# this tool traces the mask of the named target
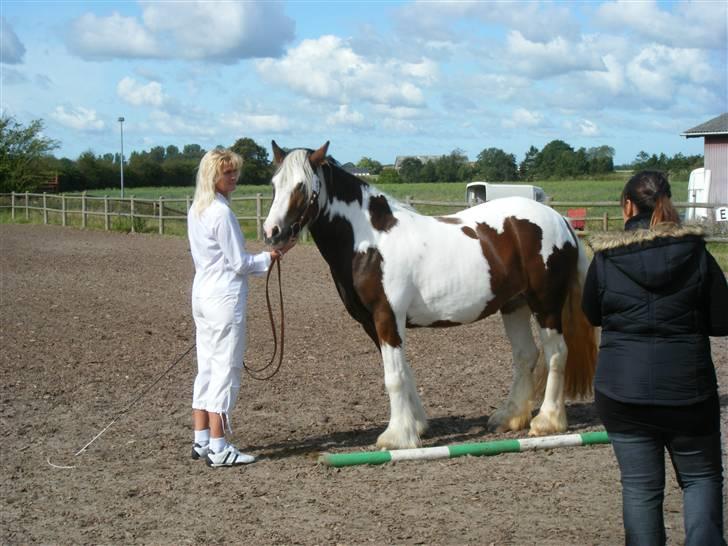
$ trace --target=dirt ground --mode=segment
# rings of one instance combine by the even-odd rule
[[[286,330],[285,357],[281,373],[265,383],[246,378],[232,420],[235,442],[261,459],[245,468],[211,469],[189,457],[191,443],[190,400],[196,361],[189,355],[82,455],[73,456],[194,342],[189,300],[193,268],[186,241],[180,238],[100,232],[38,225],[1,225],[0,229],[1,301],[0,421],[2,425],[0,540],[3,544],[219,543],[258,544],[532,544],[575,545],[623,543],[618,471],[609,446],[570,448],[515,454],[334,469],[317,464],[318,453],[370,449],[388,421],[388,407],[379,360],[373,344],[345,311],[316,247],[299,245],[283,261]],[[505,397],[510,384],[510,351],[498,316],[467,327],[409,332],[408,353],[432,427],[424,440],[427,446],[518,437],[524,434],[491,434],[484,429],[489,415]],[[265,362],[273,350],[264,299],[264,279],[253,279],[249,301],[249,362],[253,367]],[[665,509],[670,544],[682,543],[681,494],[670,471]],[[724,432],[728,418],[728,343],[725,338],[712,340],[720,382]],[[590,401],[568,405],[569,433],[600,428]],[[263,248],[249,242],[249,251]]]

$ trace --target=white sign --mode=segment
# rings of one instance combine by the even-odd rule
[[[719,207],[715,209],[716,219],[716,221],[721,222],[723,221],[728,222],[728,207]]]

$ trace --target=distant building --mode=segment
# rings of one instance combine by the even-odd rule
[[[441,159],[444,155],[417,155],[415,156],[396,156],[394,166],[395,170],[399,170],[403,161],[410,158],[417,159],[423,164]]]
[[[690,138],[704,137],[704,168],[711,171],[711,179],[707,202],[712,203],[718,203],[723,204],[728,203],[728,113],[723,114],[684,132],[680,135]]]
[[[341,166],[342,168],[351,174],[358,176],[370,176],[371,174],[370,169],[357,167],[352,163],[349,162]]]

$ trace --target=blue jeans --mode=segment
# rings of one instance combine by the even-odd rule
[[[664,449],[668,450],[680,486],[683,492],[685,539],[686,546],[724,546],[723,529],[723,503],[722,488],[723,484],[720,433],[697,437],[662,434],[630,434],[609,432],[609,436],[617,459],[621,474],[625,542],[628,546],[665,545],[666,539],[663,517],[663,504],[665,480]]]

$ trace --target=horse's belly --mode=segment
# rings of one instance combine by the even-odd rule
[[[470,282],[457,286],[442,284],[422,288],[416,292],[408,309],[407,314],[408,322],[414,325],[423,326],[452,323],[462,324],[472,322],[481,318],[489,300],[490,292],[483,283],[483,278],[480,283]]]

